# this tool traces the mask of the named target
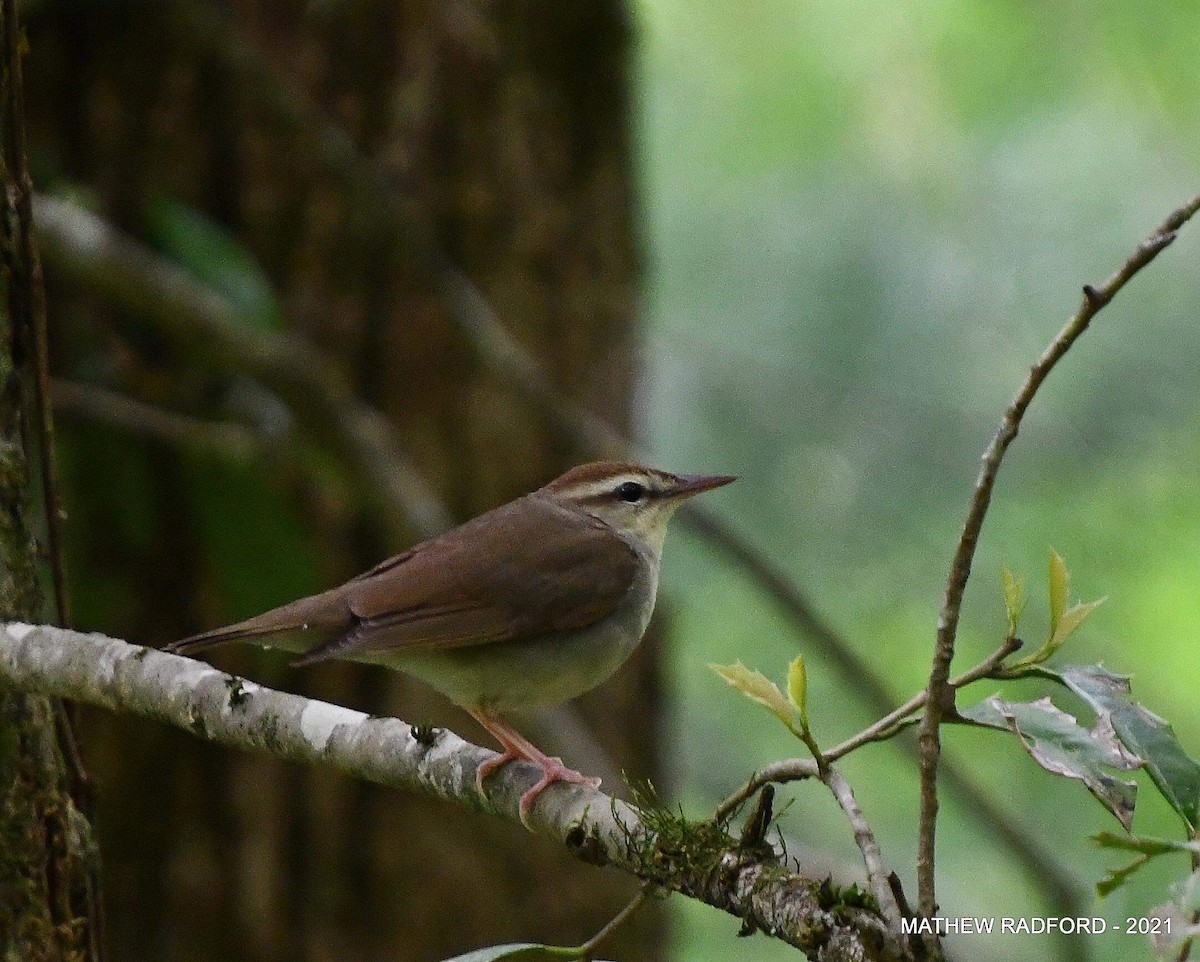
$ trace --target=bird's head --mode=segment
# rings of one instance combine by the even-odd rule
[[[716,475],[679,475],[627,462],[593,462],[573,468],[541,489],[542,493],[555,498],[565,505],[593,516],[625,535],[639,538],[657,555],[661,551],[668,524],[675,511],[690,497],[737,480],[734,476]]]

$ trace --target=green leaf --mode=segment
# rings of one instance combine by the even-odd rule
[[[1053,638],[1057,632],[1061,620],[1066,609],[1070,577],[1065,561],[1052,547],[1049,551],[1049,598],[1050,628],[1049,637]]]
[[[789,665],[787,685],[789,701],[797,709],[802,727],[808,730],[807,701],[807,676],[804,658],[800,654]]]
[[[1018,625],[1026,603],[1023,580],[1016,579],[1007,566],[1001,565],[1001,578],[1006,608],[1009,637],[1016,637]]]
[[[996,695],[960,713],[963,717],[978,724],[1012,732],[1037,763],[1049,772],[1080,781],[1128,831],[1131,825],[1136,801],[1137,783],[1113,777],[1107,770],[1129,771],[1140,766],[1143,761],[1129,752],[1103,720],[1090,730],[1079,725],[1074,717],[1060,710],[1046,698],[1027,703],[1006,702]]]
[[[1091,838],[1102,849],[1139,852],[1139,857],[1121,868],[1110,870],[1108,875],[1095,886],[1100,897],[1106,896],[1126,882],[1131,875],[1154,858],[1166,854],[1182,853],[1193,855],[1200,851],[1200,842],[1186,841],[1144,836],[1120,835],[1104,831]]]
[[[269,279],[252,255],[227,229],[198,210],[168,196],[155,197],[144,214],[150,244],[196,278],[219,293],[235,306],[238,316],[262,327],[280,331],[284,326],[283,313]]]
[[[517,943],[484,947],[445,961],[448,962],[545,962],[576,959],[582,956],[582,947],[562,947],[528,943]]]
[[[1077,603],[1065,611],[1060,618],[1057,626],[1046,646],[1051,654],[1059,648],[1082,623],[1088,615],[1103,603],[1107,598],[1103,598],[1087,603]]]
[[[1070,576],[1064,559],[1051,547],[1049,554],[1049,587],[1050,631],[1046,642],[1036,651],[1012,665],[1014,670],[1044,663],[1062,646],[1084,621],[1105,599],[1084,603],[1078,603],[1067,609]],[[1010,629],[1012,624],[1010,612]]]
[[[1065,666],[1052,674],[1086,701],[1111,728],[1129,751],[1143,759],[1152,782],[1192,833],[1200,824],[1200,764],[1184,750],[1170,724],[1131,699],[1130,678],[1110,672],[1099,665]]]
[[[756,670],[747,669],[740,660],[732,665],[724,666],[710,663],[709,667],[746,697],[766,707],[790,728],[794,726],[794,718],[791,706],[777,686]]]
[[[1150,861],[1150,856],[1140,855],[1131,862],[1120,868],[1109,870],[1108,874],[1096,884],[1097,895],[1102,898],[1107,896],[1120,887],[1139,869]]]
[[[1200,852],[1200,842],[1156,837],[1100,832],[1091,838],[1102,849],[1138,852],[1151,857],[1175,852],[1192,853]]]

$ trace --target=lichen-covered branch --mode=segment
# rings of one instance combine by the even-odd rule
[[[518,800],[539,774],[533,765],[510,763],[488,779],[486,797],[475,788],[476,770],[493,753],[440,729],[422,732],[397,719],[373,717],[353,710],[268,689],[193,660],[98,635],[23,624],[0,626],[0,683],[21,690],[70,699],[175,725],[209,741],[303,763],[324,765],[369,781],[420,792],[519,822]],[[742,851],[733,839],[711,826],[688,844],[659,837],[635,808],[597,791],[562,784],[545,792],[528,819],[534,832],[559,840],[583,860],[620,869],[723,909],[742,920],[746,929],[761,930],[821,960],[908,960],[907,944],[890,934],[878,913],[784,867],[769,850]]]

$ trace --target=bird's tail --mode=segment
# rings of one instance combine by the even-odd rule
[[[290,603],[238,623],[183,638],[164,647],[165,651],[180,654],[192,654],[224,643],[311,629],[335,629],[348,625],[352,617],[340,588],[332,590]]]

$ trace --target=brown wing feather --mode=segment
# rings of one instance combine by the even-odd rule
[[[445,648],[516,640],[551,632],[585,628],[608,615],[622,601],[637,572],[635,551],[602,521],[565,509],[535,492],[387,561],[343,586],[344,598],[357,623],[347,634],[306,654],[301,663],[409,647]],[[495,559],[486,573],[480,571],[474,559],[481,554]]]

